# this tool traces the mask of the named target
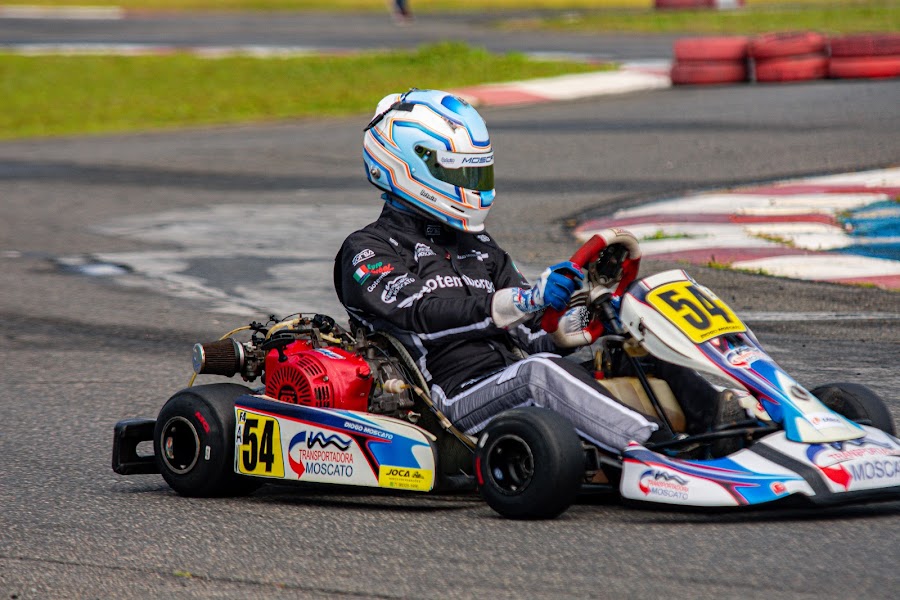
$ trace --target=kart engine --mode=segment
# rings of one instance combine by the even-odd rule
[[[262,378],[267,396],[283,402],[317,407],[369,412],[410,419],[415,414],[410,411],[414,404],[411,390],[385,389],[384,382],[391,380],[405,380],[400,361],[382,348],[362,337],[357,340],[342,332],[329,317],[317,315],[311,319],[297,318],[301,322],[280,327],[281,323],[267,330],[257,323],[250,325],[257,333],[249,342],[241,343],[231,338],[193,346],[193,364],[196,374],[211,374],[229,377],[239,373],[245,381],[253,381],[258,377]]]

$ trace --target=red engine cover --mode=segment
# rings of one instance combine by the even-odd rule
[[[296,341],[284,348],[284,356],[288,359],[280,362],[278,350],[272,350],[267,354],[265,367],[266,379],[265,394],[284,402],[319,407],[363,411],[367,411],[369,394],[372,384],[371,370],[366,361],[354,354],[335,347],[312,349],[307,341]]]

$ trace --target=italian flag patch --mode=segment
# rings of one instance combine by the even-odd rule
[[[355,272],[353,276],[356,282],[361,284],[367,279],[369,275],[369,271],[366,265],[361,265]]]

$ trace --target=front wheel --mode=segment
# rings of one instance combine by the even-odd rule
[[[566,510],[575,500],[585,473],[585,459],[582,444],[570,422],[557,413],[539,407],[524,407],[502,413],[489,424],[480,437],[475,453],[476,477],[483,497],[490,507],[503,516],[516,519],[543,519],[554,518]]]
[[[183,389],[169,399],[159,413],[154,430],[154,453],[162,476],[173,490],[182,495],[192,497],[236,496],[248,494],[259,487],[260,483],[251,478],[240,476],[234,472],[235,419],[234,402],[239,396],[252,392],[244,386],[227,382]]]
[[[811,393],[830,409],[853,421],[873,426],[892,435],[896,435],[896,429],[891,415],[884,401],[874,391],[863,385],[843,382],[823,385],[811,390]]]

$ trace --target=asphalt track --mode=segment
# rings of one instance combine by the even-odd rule
[[[900,501],[811,511],[788,510],[723,513],[636,510],[606,498],[585,499],[556,521],[527,523],[500,520],[473,495],[429,496],[357,493],[326,489],[265,489],[239,501],[178,498],[158,476],[117,477],[109,468],[112,425],[121,418],[155,415],[163,401],[187,380],[190,346],[244,322],[246,317],[208,311],[210,303],[62,272],[57,257],[176,249],[177,244],[99,233],[96,228],[120,218],[237,205],[271,219],[279,205],[304,205],[323,217],[347,207],[378,206],[377,194],[362,181],[358,144],[368,115],[348,118],[157,133],[1,143],[0,148],[0,358],[4,383],[0,396],[0,594],[8,598],[282,597],[451,598],[680,597],[703,598],[894,598],[900,582],[896,567]],[[523,262],[540,266],[573,251],[566,221],[681,192],[794,176],[896,165],[900,158],[899,81],[678,89],[515,109],[484,109],[498,156],[498,202],[487,224],[495,237]],[[898,298],[896,293],[694,268],[690,271],[743,314],[775,358],[805,386],[850,379],[868,384],[887,398],[895,419],[900,421]],[[258,277],[258,265],[245,264],[230,271],[212,260],[203,268],[234,287]],[[296,221],[296,245],[303,248],[313,225]],[[675,265],[647,262],[644,274]],[[228,249],[234,240],[223,233],[220,246]],[[297,279],[296,288],[320,284]],[[250,241],[232,250],[253,250]]]

